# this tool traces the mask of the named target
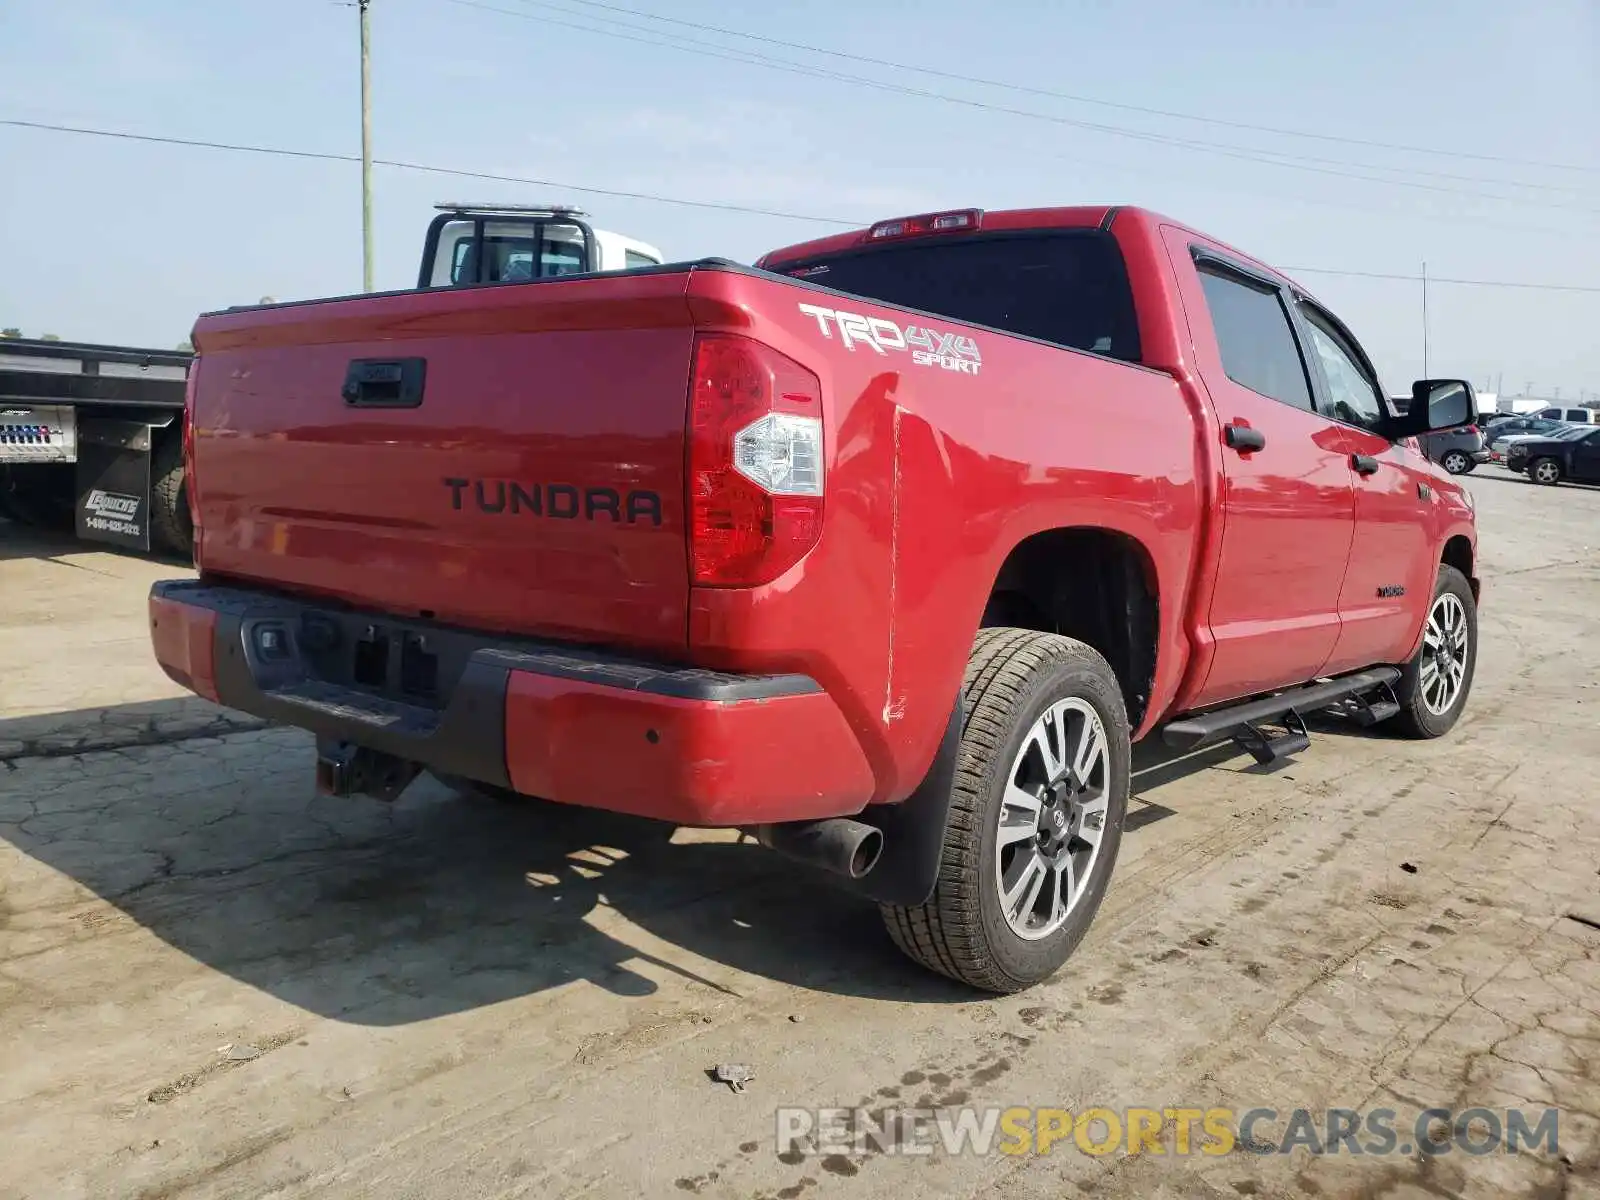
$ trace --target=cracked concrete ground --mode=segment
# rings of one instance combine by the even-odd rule
[[[309,740],[185,698],[152,665],[144,642],[143,591],[174,567],[0,534],[0,1137],[0,1195],[38,1197],[580,1196],[837,1197],[1292,1196],[1600,1198],[1600,640],[1600,490],[1535,488],[1488,467],[1469,480],[1480,506],[1485,597],[1482,658],[1469,713],[1449,740],[1421,745],[1323,727],[1306,754],[1274,773],[1222,752],[1172,764],[1143,753],[1122,859],[1102,913],[1068,969],[1028,995],[978,998],[900,961],[872,911],[722,833],[689,834],[612,816],[463,798],[425,780],[394,806],[313,797]],[[1395,1109],[1402,1129],[1421,1108],[1559,1107],[1559,1153],[1420,1156],[1086,1155],[1064,1142],[1045,1157],[776,1154],[774,1108],[864,1104]],[[751,1063],[757,1075],[741,1095],[710,1082],[705,1070],[726,1061]]]

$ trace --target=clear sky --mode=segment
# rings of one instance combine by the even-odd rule
[[[1147,0],[1143,3],[830,0],[738,6],[706,0],[607,0],[624,9],[1013,85],[1008,89],[748,41],[565,0],[372,0],[375,140],[378,157],[555,182],[539,187],[376,168],[377,285],[410,286],[432,203],[443,199],[578,202],[603,226],[657,243],[673,259],[716,254],[741,260],[833,229],[828,224],[580,193],[574,184],[862,222],[941,207],[1116,202],[1155,206],[1282,267],[1430,276],[1600,286],[1600,0]],[[77,339],[170,346],[184,338],[197,311],[234,304],[352,292],[361,286],[358,166],[119,141],[0,125],[0,324]],[[0,0],[0,118],[341,154],[359,152],[357,10],[334,0]],[[1439,285],[1429,287],[1430,371],[1572,397],[1600,394],[1600,293]],[[1397,392],[1422,372],[1421,286],[1413,281],[1306,273],[1297,276],[1351,324]],[[713,56],[751,54],[889,84],[889,90]],[[1039,92],[1207,117],[1205,124]],[[897,87],[1024,112],[1018,114],[893,91]],[[1292,137],[1217,122],[1294,130]],[[1358,142],[1425,147],[1425,154]]]

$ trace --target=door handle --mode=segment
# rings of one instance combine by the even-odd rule
[[[1351,455],[1351,465],[1356,472],[1363,476],[1369,476],[1377,472],[1380,466],[1379,460],[1374,457],[1357,453]]]
[[[1250,452],[1265,448],[1266,440],[1262,432],[1245,425],[1229,424],[1224,427],[1225,442],[1228,447],[1241,452]]]

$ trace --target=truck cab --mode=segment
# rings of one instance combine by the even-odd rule
[[[458,203],[441,203],[427,232],[418,283],[419,289],[516,282],[569,275],[618,271],[662,265],[662,251],[644,242],[592,226],[582,210],[565,206],[526,206]]]

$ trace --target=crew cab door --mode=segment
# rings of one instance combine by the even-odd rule
[[[1295,310],[1312,372],[1317,405],[1341,430],[1354,492],[1354,535],[1339,599],[1340,635],[1322,673],[1333,674],[1377,664],[1401,663],[1410,657],[1431,597],[1440,558],[1431,511],[1435,475],[1423,455],[1378,433],[1388,414],[1376,373],[1351,334],[1327,311],[1301,296]]]
[[[1354,529],[1354,497],[1344,431],[1314,408],[1310,377],[1292,322],[1290,299],[1280,283],[1177,229],[1166,234],[1195,349],[1195,360],[1222,428],[1222,540],[1206,622],[1213,640],[1211,665],[1190,705],[1202,707],[1311,680],[1319,674],[1339,637],[1339,596]]]

